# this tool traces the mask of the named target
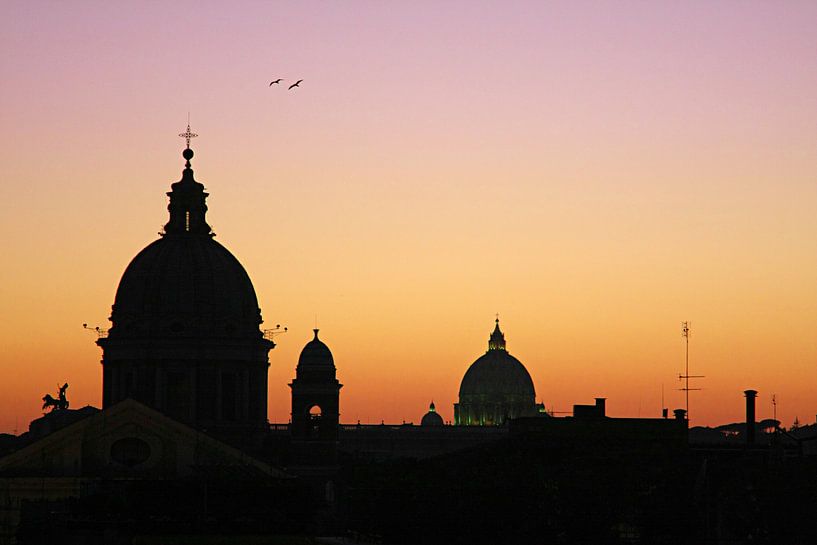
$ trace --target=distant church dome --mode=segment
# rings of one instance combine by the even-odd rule
[[[522,363],[507,352],[504,336],[499,327],[498,318],[494,330],[490,337],[488,351],[474,362],[465,373],[460,386],[459,403],[455,405],[455,423],[459,425],[501,425],[506,419],[537,414],[534,385],[530,375]]]
[[[275,345],[265,338],[259,327],[262,321],[255,290],[245,269],[227,249],[216,241],[206,218],[208,196],[203,185],[195,180],[190,161],[194,154],[189,146],[181,153],[186,161],[181,180],[172,184],[168,204],[169,218],[161,237],[139,252],[126,268],[117,290],[110,318],[112,324],[107,335],[97,341],[103,350],[103,408],[132,397],[177,419],[211,431],[225,430],[238,433],[263,429],[266,424],[268,351]],[[185,138],[195,137],[188,128]]]
[[[432,401],[429,407],[429,411],[424,415],[421,421],[421,426],[443,426],[444,422],[443,418],[437,413],[435,405]]]

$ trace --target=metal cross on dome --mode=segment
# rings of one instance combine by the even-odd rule
[[[186,132],[184,133],[180,133],[179,136],[186,139],[186,146],[188,150],[190,147],[190,142],[191,138],[194,138],[198,136],[197,134],[191,132],[190,128],[190,124],[188,123]]]

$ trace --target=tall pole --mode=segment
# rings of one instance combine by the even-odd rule
[[[679,380],[684,380],[684,388],[679,388],[685,392],[686,408],[686,417],[689,421],[689,392],[693,390],[701,390],[701,388],[690,388],[689,378],[706,378],[702,375],[689,375],[689,346],[690,322],[684,321],[682,324],[682,335],[685,340],[685,372],[678,375]]]
[[[685,372],[684,376],[685,380],[685,405],[687,420],[689,420],[689,348],[689,322],[685,320],[682,324],[682,334],[685,339]]]

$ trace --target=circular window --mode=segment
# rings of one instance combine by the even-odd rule
[[[115,441],[111,446],[110,455],[113,460],[127,467],[134,467],[147,461],[150,457],[151,453],[151,449],[149,444],[143,440],[135,437],[129,437]]]

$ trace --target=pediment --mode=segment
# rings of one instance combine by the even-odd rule
[[[290,478],[288,474],[218,440],[170,418],[132,399],[127,399],[44,437],[0,459],[0,476],[37,476],[60,477],[64,476],[118,478],[181,479],[203,475],[216,478],[221,475],[231,479],[273,479]]]

